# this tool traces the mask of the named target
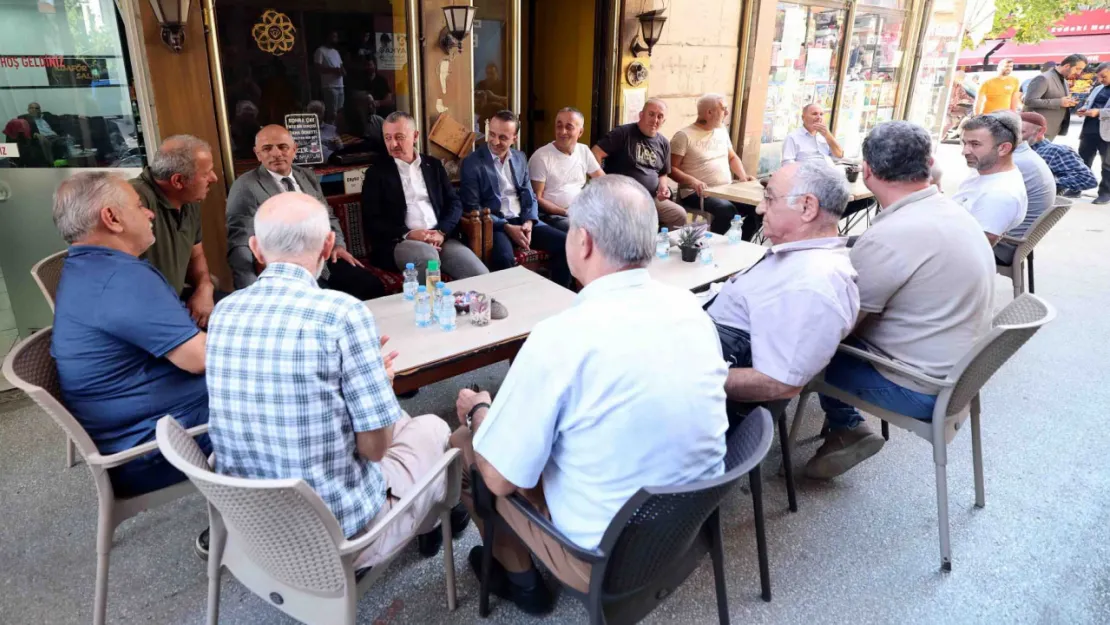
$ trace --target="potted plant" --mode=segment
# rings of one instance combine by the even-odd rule
[[[708,229],[708,225],[703,219],[699,217],[695,221],[693,215],[687,214],[687,224],[680,229],[678,239],[678,246],[681,252],[681,257],[684,262],[692,262],[696,261],[698,253],[701,247],[705,234]]]

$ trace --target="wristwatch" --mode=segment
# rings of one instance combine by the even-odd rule
[[[491,404],[484,402],[480,402],[472,407],[468,412],[465,417],[465,421],[467,428],[473,432],[472,421],[473,423],[473,417],[477,410],[481,408],[489,409]]]

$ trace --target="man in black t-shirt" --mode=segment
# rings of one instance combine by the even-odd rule
[[[1078,151],[1080,156],[1088,167],[1092,166],[1095,154],[1099,154],[1101,159],[1101,180],[1098,189],[1098,196],[1094,204],[1110,204],[1110,121],[1106,121],[1110,116],[1110,64],[1104,64],[1099,70],[1097,76],[1100,84],[1092,89],[1085,101],[1078,107],[1077,114],[1084,117]]]
[[[658,212],[660,225],[674,230],[686,224],[686,210],[670,198],[672,193],[668,175],[671,170],[670,143],[657,132],[665,119],[666,105],[662,100],[648,99],[640,113],[638,122],[617,126],[591,149],[597,159],[602,164],[606,173],[630,176],[642,185],[653,197]]]

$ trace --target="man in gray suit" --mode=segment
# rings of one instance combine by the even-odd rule
[[[1103,64],[1099,69],[1097,76],[1100,84],[1092,89],[1085,100],[1079,107],[1077,114],[1084,118],[1080,135],[1079,154],[1087,166],[1091,167],[1096,153],[1100,155],[1101,163],[1101,180],[1098,189],[1098,196],[1094,204],[1110,204],[1110,64]]]
[[[1072,54],[1065,58],[1061,63],[1032,79],[1025,91],[1023,102],[1025,111],[1037,112],[1043,116],[1047,123],[1045,138],[1050,141],[1060,134],[1065,134],[1070,120],[1070,109],[1076,106],[1077,100],[1071,96],[1067,80],[1079,75],[1087,65],[1087,58],[1080,54]]]
[[[249,247],[250,237],[254,235],[254,217],[260,205],[271,196],[290,191],[302,192],[316,197],[327,209],[336,241],[330,258],[321,275],[322,286],[345,292],[361,300],[373,299],[384,294],[384,288],[380,281],[347,251],[343,234],[338,220],[324,198],[320,184],[313,171],[292,165],[296,150],[296,144],[288,131],[280,125],[270,125],[261,129],[256,136],[254,151],[262,166],[241,176],[232,184],[227,203],[228,257],[236,289],[244,288],[254,283],[257,278],[256,260]]]

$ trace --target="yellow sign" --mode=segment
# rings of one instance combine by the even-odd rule
[[[261,16],[259,22],[255,24],[252,30],[252,36],[260,49],[276,56],[280,56],[292,50],[295,40],[296,30],[289,18],[284,14],[268,8]]]

